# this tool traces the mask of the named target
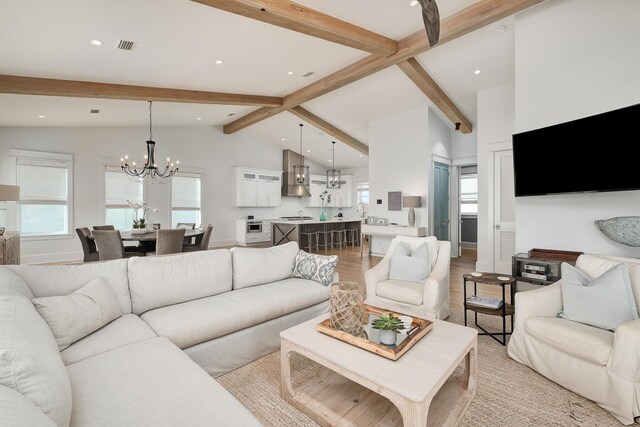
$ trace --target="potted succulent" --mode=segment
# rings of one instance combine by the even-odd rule
[[[149,232],[147,226],[146,217],[147,211],[151,210],[152,212],[157,213],[158,209],[157,208],[149,207],[147,203],[143,203],[133,202],[127,200],[128,204],[134,211],[134,218],[132,228],[132,234],[143,234]],[[142,212],[140,215],[140,210]]]
[[[396,344],[397,333],[405,329],[403,321],[391,313],[383,313],[379,318],[372,321],[372,328],[380,330],[379,337],[381,343],[390,346]]]

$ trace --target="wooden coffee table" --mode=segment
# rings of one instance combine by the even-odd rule
[[[281,332],[281,396],[289,403],[323,426],[351,425],[370,426],[454,426],[459,423],[476,393],[477,363],[477,330],[442,321],[436,320],[431,331],[400,359],[393,361],[317,332],[315,326],[329,316],[324,315]],[[321,365],[292,384],[290,355],[295,352]],[[463,360],[465,364],[463,375],[454,377],[452,373]]]

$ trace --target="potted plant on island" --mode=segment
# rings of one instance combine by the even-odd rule
[[[132,228],[132,234],[144,234],[149,232],[149,229],[147,227],[147,221],[146,217],[147,211],[151,210],[152,212],[157,213],[158,209],[157,208],[149,207],[147,203],[132,202],[129,200],[127,200],[128,204],[134,211],[134,216]],[[140,210],[142,212],[140,215]]]
[[[381,343],[390,346],[395,344],[397,339],[397,333],[405,329],[404,322],[399,318],[390,313],[383,313],[379,318],[372,321],[372,328],[380,330],[379,337]]]

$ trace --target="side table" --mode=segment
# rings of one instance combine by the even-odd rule
[[[514,277],[501,274],[482,272],[480,276],[475,276],[470,273],[463,275],[464,283],[464,316],[465,326],[467,326],[467,310],[474,311],[475,321],[475,325],[484,332],[478,335],[488,335],[504,346],[506,343],[506,337],[512,333],[514,321],[513,317],[515,310],[513,303],[514,300],[515,286],[516,281]],[[500,286],[502,291],[502,299],[503,303],[501,307],[496,309],[477,306],[467,303],[467,286],[468,282],[473,283],[473,287],[474,295],[477,295],[477,283],[482,284]],[[502,317],[502,332],[490,332],[478,324],[478,313]],[[507,333],[506,326],[506,318],[508,315],[511,319],[511,331]],[[510,300],[509,305],[506,301],[506,287],[509,286]],[[502,341],[498,338],[502,334]]]

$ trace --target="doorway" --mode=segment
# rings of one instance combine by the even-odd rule
[[[513,169],[513,155],[512,150],[494,151],[494,240],[494,272],[510,274],[511,270],[512,257],[515,253],[516,246],[515,231],[515,199]]]
[[[474,260],[477,259],[478,225],[478,184],[477,165],[466,165],[459,166],[458,181],[459,196],[458,200],[459,224],[459,240],[460,256]]]
[[[449,200],[449,175],[449,165],[438,162],[434,162],[434,211],[434,235],[438,240],[449,241],[449,227],[450,223]]]

